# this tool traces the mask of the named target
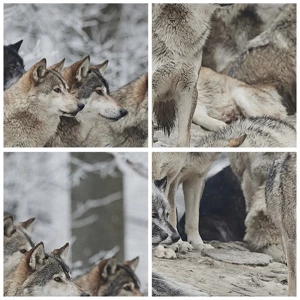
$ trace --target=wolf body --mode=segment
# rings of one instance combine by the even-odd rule
[[[34,245],[30,236],[29,232],[31,231],[32,225],[31,225],[36,218],[27,219],[29,220],[15,224],[12,216],[6,216],[4,219],[4,279],[14,270],[21,260],[25,255]]]
[[[267,177],[265,193],[267,214],[271,219],[280,232],[281,238],[282,238],[283,248],[286,256],[288,268],[288,274],[289,296],[296,296],[296,286],[297,282],[296,277],[296,222],[297,215],[296,208],[296,168],[297,164],[296,153],[283,153],[274,163]]]
[[[46,69],[46,60],[43,59],[32,67],[29,71],[24,74],[18,82],[4,93],[4,143],[5,147],[43,147],[56,130],[59,123],[59,116],[63,116],[74,117],[78,112],[84,108],[84,104],[78,102],[78,100],[67,91],[67,84],[59,73],[54,70]]]
[[[31,249],[25,256],[14,271],[5,282],[4,287],[4,296],[30,296],[28,297],[37,296],[88,296],[90,295],[84,292],[72,282],[70,271],[65,262],[65,258],[68,250],[68,244],[59,249],[54,250],[50,255],[45,252],[43,243],[41,242]]]
[[[140,282],[135,274],[135,270],[138,265],[139,257],[137,257],[131,261],[127,261],[122,264],[118,264],[114,257],[101,261],[100,263],[87,273],[76,278],[74,282],[77,285],[87,292],[92,296],[142,296],[140,289]]]
[[[9,88],[19,80],[25,72],[25,70],[24,63],[22,58],[18,53],[23,41],[22,39],[14,44],[11,44],[7,46],[4,46],[4,90],[8,89]]]

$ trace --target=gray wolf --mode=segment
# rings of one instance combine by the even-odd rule
[[[199,213],[199,233],[203,240],[208,241],[213,241],[213,240],[222,242],[239,241],[243,241],[245,233],[245,227],[244,223],[246,216],[245,200],[243,194],[240,183],[231,169],[229,165],[215,175],[206,180],[205,187],[202,195]],[[178,230],[183,240],[187,240],[186,234],[184,230],[185,218],[185,213],[178,223]]]
[[[9,89],[4,92],[4,143],[5,147],[43,147],[50,138],[55,132],[60,120],[59,117],[64,116],[73,117],[84,108],[84,104],[80,103],[76,98],[67,91],[67,84],[58,71],[46,69],[46,59],[42,59],[20,78],[18,82]]]
[[[287,4],[269,28],[253,39],[248,44],[245,50],[239,56],[233,64],[228,74],[231,76],[251,85],[258,84],[268,85],[275,88],[282,98],[283,103],[287,109],[288,114],[294,114],[296,111],[296,4]]]
[[[208,68],[201,67],[200,75],[197,84],[198,97],[196,109],[193,118],[193,123],[197,124],[211,131],[217,131],[225,127],[242,116],[246,117],[267,116],[285,120],[287,114],[286,110],[282,103],[282,98],[277,91],[275,87],[261,84],[249,85],[224,74],[220,74]]]
[[[4,295],[7,296],[82,296],[88,296],[90,295],[84,292],[72,282],[69,267],[66,265],[65,260],[68,250],[69,245],[67,244],[49,254],[45,252],[43,243],[41,242],[28,251],[15,270],[5,281],[4,290]]]
[[[193,248],[198,249],[209,248],[209,245],[204,245],[198,230],[200,201],[203,191],[207,174],[212,164],[218,157],[220,153],[198,153],[157,153],[152,154],[153,173],[152,174],[154,180],[165,176],[169,179],[165,191],[165,195],[169,202],[170,208],[170,222],[174,228],[177,228],[176,201],[176,192],[179,186],[182,182],[184,195],[186,217],[185,230],[187,234],[187,242],[184,242],[180,239],[176,244],[172,245],[172,250],[183,252],[191,251]]]
[[[167,186],[168,177],[163,177],[165,178],[154,180],[152,187],[152,246],[157,247],[155,250],[155,255],[159,257],[173,258],[177,257],[173,251],[165,250],[163,246],[159,246],[159,244],[166,245],[171,245],[177,242],[180,238],[178,232],[170,222],[169,218],[170,210],[169,204],[165,194],[165,190]]]
[[[74,280],[75,284],[82,288],[82,289],[86,291],[92,296],[142,296],[140,289],[140,282],[135,273],[135,269],[137,268],[139,260],[139,256],[130,261],[127,261],[122,264],[117,263],[116,259],[113,256],[112,258],[106,259],[100,262],[100,263],[87,273],[79,277]]]
[[[103,119],[99,120],[94,127],[84,145],[91,147],[147,147],[148,133],[148,74],[144,74],[135,80],[127,84],[116,91],[111,93],[112,97],[121,105],[127,109],[128,113],[127,115],[116,122],[108,122]]]
[[[283,4],[261,4],[235,3],[228,9],[216,10],[212,17],[210,34],[206,41],[203,52],[202,66],[210,68],[219,73],[227,74],[235,60],[237,59],[240,53],[244,51],[249,41],[257,36],[270,27],[271,23],[276,19],[282,8]]]
[[[296,167],[297,163],[296,158],[296,153],[283,153],[279,159],[275,161],[267,177],[265,194],[266,198],[267,213],[281,233],[284,251],[287,259],[288,270],[288,274],[289,296],[296,296],[296,231]]]
[[[268,215],[266,206],[265,191],[267,176],[275,160],[281,156],[281,153],[267,152],[244,152],[242,153],[230,153],[229,155],[231,168],[238,179],[241,185],[245,199],[247,215],[245,220],[246,232],[244,240],[252,251],[265,253],[273,257],[274,261],[285,262],[285,257],[284,255],[279,231],[276,227],[272,220]]]
[[[4,90],[8,89],[11,86],[19,80],[25,72],[23,59],[22,58],[18,53],[20,48],[23,41],[22,39],[14,44],[8,45],[9,46],[4,46]]]
[[[26,221],[15,224],[12,216],[6,216],[4,219],[4,277],[6,278],[15,268],[21,260],[25,255],[34,245],[31,238],[29,233],[30,233],[32,228],[32,224],[35,218],[31,218]]]
[[[176,114],[178,115],[178,135],[177,146],[182,147],[188,147],[190,144],[190,128],[197,101],[197,91],[196,87],[201,65],[204,44],[209,34],[211,17],[218,5],[204,4],[153,4],[153,10],[152,31],[153,57],[152,61],[153,65],[152,87],[153,111],[155,115],[158,126],[166,132],[170,133],[174,125]]]
[[[269,117],[254,117],[242,118],[217,132],[212,132],[200,139],[196,146],[199,147],[226,147],[230,146],[243,147],[296,147],[296,131],[294,122],[288,119],[293,116],[289,116],[285,121]]]

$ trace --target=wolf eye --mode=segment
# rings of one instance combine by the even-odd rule
[[[60,88],[57,88],[53,90],[57,93],[61,93],[62,92]]]
[[[103,96],[103,93],[101,89],[97,89],[96,92],[98,95]]]
[[[129,291],[131,291],[131,287],[129,285],[125,285],[127,286],[124,286],[124,290]]]
[[[60,277],[56,277],[53,279],[57,282],[62,282],[62,279]]]
[[[25,249],[21,249],[20,252],[24,254],[28,251]]]
[[[152,213],[152,218],[158,218],[158,214],[156,213]]]
[[[169,213],[166,213],[166,217],[169,218]]]
[[[16,66],[10,66],[10,70],[15,70],[16,68]]]

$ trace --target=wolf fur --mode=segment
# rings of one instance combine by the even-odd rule
[[[250,250],[265,253],[272,256],[275,261],[285,262],[285,257],[283,252],[280,234],[278,230],[267,213],[265,194],[265,187],[268,174],[275,160],[280,157],[281,153],[265,152],[267,153],[245,152],[242,153],[230,153],[229,155],[231,168],[239,180],[242,188],[245,199],[247,214],[245,222],[246,229],[246,233],[244,240],[249,246]]]
[[[193,122],[211,131],[217,131],[223,128],[228,124],[236,120],[242,116],[248,117],[263,116],[267,116],[285,120],[287,114],[286,110],[282,103],[282,98],[273,86],[259,84],[253,85],[249,85],[224,74],[220,74],[208,68],[201,67],[200,75],[197,84],[198,96],[196,109],[193,118]]]
[[[14,44],[8,45],[9,46],[4,46],[4,90],[8,89],[10,87],[18,81],[22,76],[25,73],[24,64],[22,57],[18,53],[23,41],[22,39]]]
[[[294,114],[296,111],[296,4],[287,4],[275,20],[271,27],[250,41],[243,53],[241,53],[234,63],[229,73],[229,75],[251,85],[259,83],[260,84],[269,85],[275,88],[282,98],[283,103],[286,107],[289,114]]]
[[[65,258],[68,251],[68,243],[61,248],[55,250],[50,254],[45,253],[43,242],[40,242],[28,252],[18,265],[16,269],[5,282],[4,287],[4,296],[29,296],[27,297],[35,296],[90,296],[86,293],[85,293],[77,286],[72,282],[69,268],[65,263]]]
[[[174,125],[176,113],[178,116],[178,135],[177,146],[182,147],[188,147],[190,144],[190,129],[193,115],[195,110],[197,98],[197,93],[196,84],[198,79],[202,58],[202,53],[205,41],[209,34],[211,17],[218,5],[206,4],[154,4],[152,22],[153,64],[152,89],[153,97],[153,110],[159,127],[164,129],[165,132],[170,133]]]
[[[140,282],[135,273],[135,269],[137,268],[139,260],[139,256],[130,261],[126,261],[126,262],[122,264],[118,264],[114,257],[107,259],[100,262],[100,263],[87,273],[75,279],[75,284],[82,288],[82,289],[86,291],[92,296],[142,296],[140,289]]]
[[[297,164],[296,153],[284,153],[274,163],[267,177],[265,193],[267,214],[271,219],[280,232],[283,244],[283,248],[286,256],[288,268],[288,274],[289,296],[296,296],[296,286],[297,282],[296,275],[296,220],[297,216],[296,205],[296,168]]]
[[[210,34],[206,41],[203,51],[202,65],[212,69],[217,72],[227,74],[235,60],[236,60],[240,53],[243,52],[249,41],[257,36],[270,27],[271,24],[278,15],[282,8],[282,4],[262,4],[236,3],[227,9],[220,9],[216,10],[212,17],[211,28]]]
[[[4,93],[4,143],[5,147],[43,147],[56,130],[59,123],[59,116],[63,115],[73,117],[84,108],[83,104],[78,102],[78,100],[67,91],[67,84],[59,73],[54,70],[46,69],[46,60],[42,59],[23,75],[19,81]]]
[[[21,260],[25,255],[34,245],[31,239],[30,234],[32,228],[32,224],[35,218],[31,218],[26,221],[15,224],[12,216],[6,216],[4,219],[4,278],[6,278],[16,267]]]
[[[228,126],[217,132],[213,132],[208,134],[199,140],[196,147],[226,147],[230,146],[243,147],[296,147],[296,130],[294,126],[294,120],[290,121],[289,118],[285,121],[269,117],[249,117],[247,118],[242,118]]]

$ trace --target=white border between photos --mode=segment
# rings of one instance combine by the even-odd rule
[[[151,84],[149,84],[149,110],[148,115],[149,141],[148,148],[3,148],[3,126],[1,126],[0,137],[0,146],[2,151],[0,159],[0,167],[2,171],[0,192],[2,196],[1,209],[3,215],[3,202],[4,198],[3,189],[3,153],[8,152],[148,152],[148,241],[148,297],[152,298],[151,293],[152,256],[151,229],[151,214],[152,208],[151,204],[152,180],[152,153],[155,152],[267,152],[298,152],[298,138],[296,148],[211,148],[152,148],[152,124],[151,119],[152,97]],[[87,1],[76,1],[76,4],[85,3],[135,3],[148,4],[148,73],[149,83],[151,83],[152,65],[152,32],[151,28],[152,24],[151,14],[152,10],[152,3],[162,3],[158,0],[140,1],[133,0],[129,1],[124,0],[114,1],[100,1],[91,0]],[[1,30],[0,37],[3,42],[3,26],[4,22],[3,15],[3,4],[12,2],[4,0],[0,9]],[[212,2],[202,0],[196,1],[192,0],[188,1],[184,0],[180,1],[176,0],[171,3],[210,3]],[[1,246],[0,266],[3,266],[3,232],[1,235]],[[61,4],[61,1],[56,0],[42,1],[38,4]],[[258,1],[224,1],[221,3],[258,3]],[[0,272],[0,292],[3,292],[3,272]],[[3,101],[1,101],[0,107],[1,109],[0,123],[3,124]],[[285,1],[272,0],[274,1],[267,0],[260,3],[282,3]],[[35,1],[23,1],[17,0],[13,3],[35,3]],[[299,32],[299,13],[297,13],[297,32]],[[3,67],[3,46],[0,51],[2,65]],[[297,173],[297,188],[299,185],[300,178]],[[1,72],[0,79],[3,84],[3,72]],[[75,3],[75,1],[64,1],[64,3]],[[297,46],[297,63],[299,56],[299,51]],[[299,123],[297,118],[297,133],[299,130]],[[299,159],[297,159],[297,170],[299,170]],[[297,246],[297,254],[299,254],[299,240]],[[3,99],[3,89],[0,90],[2,100]],[[300,222],[298,222],[297,231],[299,232]],[[55,299],[66,299],[63,297],[55,297]],[[114,297],[114,299],[123,299],[123,297]],[[297,201],[299,197],[298,188],[297,190]],[[167,300],[174,297],[163,297]],[[290,3],[298,3],[295,1],[287,1]],[[180,297],[186,299],[190,299],[190,297]],[[297,81],[297,88],[299,91],[299,85]],[[42,299],[42,297],[36,297],[36,299]],[[297,216],[299,211],[299,206],[297,210]],[[234,297],[236,299],[245,297]],[[299,278],[297,282],[299,288]],[[297,74],[298,72],[298,64],[297,65]],[[223,297],[215,297],[221,299]],[[1,298],[4,298],[2,293]],[[299,267],[299,260],[297,265]]]

